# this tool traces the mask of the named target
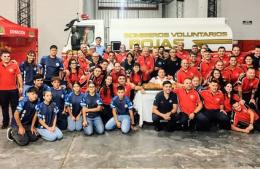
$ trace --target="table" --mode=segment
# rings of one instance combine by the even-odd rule
[[[135,96],[133,103],[134,103],[134,107],[137,111],[140,117],[139,122],[139,126],[142,127],[143,123],[143,121],[149,122],[153,122],[152,119],[152,110],[153,102],[157,93],[161,91],[159,90],[146,90],[143,95],[141,92],[142,91],[138,91]]]

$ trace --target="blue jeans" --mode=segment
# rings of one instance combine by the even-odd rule
[[[128,115],[118,115],[117,117],[119,122],[121,123],[121,129],[122,133],[126,134],[130,131],[131,123],[130,116]],[[112,130],[116,128],[116,125],[114,117],[113,117],[106,123],[105,128],[107,130]]]
[[[39,134],[40,134],[42,138],[48,141],[53,141],[62,139],[63,135],[60,129],[56,127],[55,130],[55,132],[50,132],[49,130],[45,129],[40,129],[38,128],[37,130]]]
[[[87,117],[87,127],[84,127],[83,129],[85,134],[88,135],[88,136],[93,134],[93,128],[94,128],[96,133],[99,134],[103,134],[104,132],[104,125],[100,116],[96,116],[98,117],[92,118]]]
[[[74,130],[79,131],[82,129],[82,116],[80,116],[80,119],[75,121],[73,120],[72,120],[71,116],[69,116],[67,117],[68,125],[68,130],[71,131],[76,131]]]

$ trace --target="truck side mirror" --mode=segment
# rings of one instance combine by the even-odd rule
[[[80,48],[80,38],[79,34],[74,26],[73,28],[72,26],[71,31],[71,35],[72,33],[71,38],[71,42],[72,50],[79,50]]]

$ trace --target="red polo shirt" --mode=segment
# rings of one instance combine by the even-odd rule
[[[241,111],[238,111],[234,110],[235,114],[234,113],[233,125],[237,126],[238,124],[238,122],[242,122],[248,124],[249,126],[250,122],[250,115],[247,108],[243,105],[240,104],[241,108]],[[254,114],[254,122],[259,119],[259,117],[255,111]]]
[[[90,73],[86,75],[81,77],[79,83],[80,81],[81,87],[82,85],[81,90],[81,92],[84,93],[87,91],[89,81],[92,80],[95,85],[96,89],[97,93],[98,92],[102,84],[103,80],[103,76],[101,74],[99,77],[95,77],[93,73]]]
[[[224,103],[224,96],[222,92],[221,91],[217,91],[214,95],[210,90],[209,88],[208,90],[204,90],[200,92],[200,94],[204,101],[204,106],[205,108],[210,110],[215,109],[220,109],[220,105],[223,105]]]
[[[81,58],[83,59],[78,59],[78,63],[79,63],[81,69],[85,72],[87,72],[89,68],[89,62],[85,59]]]
[[[80,69],[79,69],[78,73],[74,73],[70,72],[70,75],[66,75],[66,77],[65,78],[68,84],[72,84],[76,82],[76,81],[80,81],[81,76],[83,75],[83,71]]]
[[[127,53],[125,52],[123,53],[116,54],[116,61],[120,63],[121,63],[126,59]]]
[[[0,90],[13,90],[17,89],[17,77],[20,73],[20,71],[19,66],[15,63],[10,62],[6,67],[4,66],[2,62],[0,62]]]
[[[125,71],[122,69],[118,72],[116,72],[113,68],[110,74],[112,77],[112,82],[114,83],[118,83],[118,79],[119,75],[125,75]]]
[[[141,66],[141,70],[145,72],[148,71],[150,71],[154,69],[154,59],[151,55],[147,56],[144,56],[142,55],[138,57],[137,61]]]
[[[189,115],[194,112],[194,111],[198,105],[201,101],[199,96],[196,90],[193,89],[188,92],[183,88],[179,88],[174,91],[177,95],[181,112],[183,112],[188,115]]]
[[[184,59],[188,59],[189,55],[189,52],[185,50],[181,51],[182,52],[178,51],[177,50],[176,56],[182,60]]]
[[[226,82],[230,82],[231,78],[231,75],[229,71],[223,70],[221,72],[222,77]]]
[[[243,69],[237,66],[234,68],[232,68],[229,66],[225,68],[225,72],[226,71],[230,74],[231,82],[234,83],[236,82],[241,74],[244,73]]]
[[[259,80],[258,78],[250,79],[248,77],[244,77],[242,80],[241,85],[240,87],[242,88],[242,92],[244,93],[248,93],[252,91],[254,89],[256,90],[258,88]]]
[[[129,97],[130,99],[131,90],[133,89],[129,83],[127,83],[124,85],[125,89],[125,96]],[[118,84],[114,84],[113,86],[114,94],[117,95],[117,87],[120,85]]]
[[[212,59],[214,63],[214,64],[218,61],[220,60],[223,61],[224,65],[224,67],[227,67],[229,64],[230,57],[229,56],[225,54],[223,57],[219,57],[218,53],[217,55],[216,53],[215,55],[213,55]]]
[[[183,70],[183,68],[179,68],[181,69],[177,71],[176,74],[177,82],[179,83],[183,83],[186,78],[191,78],[191,79],[195,76],[199,76],[197,77],[201,78],[201,74],[200,73],[197,69],[198,68],[193,67],[189,67],[187,70]]]
[[[232,110],[232,106],[230,102],[231,101],[231,97],[230,99],[227,95],[224,95],[224,110],[227,112],[231,112]],[[233,97],[234,100],[239,102],[240,100],[239,96],[236,94],[234,94]]]
[[[135,84],[136,85],[141,85],[142,84],[143,72],[141,75],[136,73],[132,73],[134,74],[131,74],[130,78],[130,82]]]
[[[244,63],[244,60],[247,55],[251,55],[251,52],[240,52],[240,53],[237,57],[236,55],[237,63],[242,64]]]
[[[210,62],[204,61],[202,61],[200,66],[200,70],[202,77],[204,80],[207,79],[207,78],[210,73],[214,68],[215,64],[211,59]]]
[[[110,105],[112,100],[111,92],[112,92],[108,86],[107,90],[107,94],[105,96],[104,92],[104,88],[103,86],[100,90],[100,95],[102,100],[105,106],[106,105]]]

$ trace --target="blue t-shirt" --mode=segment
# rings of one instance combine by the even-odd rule
[[[118,115],[129,115],[129,110],[133,109],[133,105],[129,98],[126,96],[121,100],[120,101],[119,96],[115,96],[112,100],[111,104],[111,108],[115,108]]]
[[[51,91],[52,95],[52,99],[56,104],[56,105],[59,109],[59,113],[61,113],[63,111],[64,107],[65,99],[66,91],[63,89],[58,89],[60,90],[54,89],[52,86]]]
[[[33,79],[35,75],[36,75],[38,71],[37,69],[37,65],[35,64],[30,64],[25,61],[21,63],[19,67],[22,75],[23,80],[23,84],[28,85],[33,85]]]
[[[45,121],[46,124],[50,127],[54,126],[53,125],[53,122],[59,111],[59,110],[55,103],[53,102],[52,102],[48,105],[47,105],[43,102],[42,102],[36,106],[36,112],[39,119]],[[38,128],[44,128],[39,122]]]
[[[23,98],[21,101],[19,101],[18,107],[17,105],[16,111],[19,112],[19,115],[22,125],[31,125],[33,118],[35,114],[36,110],[35,108],[38,102],[37,101],[31,102],[28,97]],[[11,126],[13,127],[17,127],[17,124],[14,117],[13,116]]]
[[[76,117],[77,117],[81,110],[82,110],[81,103],[82,98],[83,100],[84,94],[80,93],[81,94],[77,95],[73,92],[72,92],[66,96],[65,102],[65,106],[69,106],[71,108],[73,116]]]
[[[97,45],[96,47],[96,51],[100,56],[104,56],[103,55],[105,51],[105,47],[100,45]]]
[[[81,101],[81,105],[82,107],[93,108],[97,108],[97,107],[102,105],[102,101],[100,95],[97,93],[96,92],[94,96],[92,96],[88,93],[86,93],[82,99]],[[100,116],[100,113],[96,112],[91,112],[87,114],[87,117],[92,118],[96,118],[94,117]]]
[[[61,59],[57,58],[59,57],[53,58],[52,58],[49,56],[43,56],[41,59],[41,60],[38,66],[39,66],[40,69],[43,69],[43,73],[44,77],[45,80],[50,81],[53,76],[59,76],[60,69],[61,70],[63,70],[63,65]]]

